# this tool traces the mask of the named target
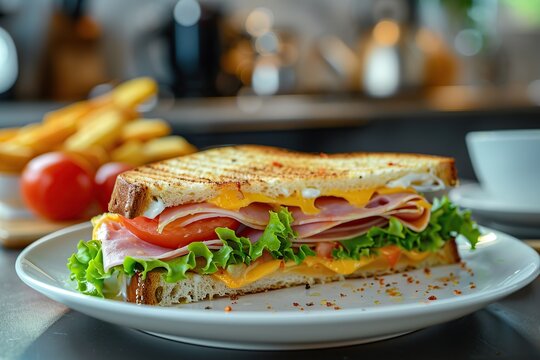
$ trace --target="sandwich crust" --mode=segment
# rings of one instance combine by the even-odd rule
[[[220,297],[250,294],[300,285],[332,282],[347,279],[386,275],[429,267],[458,263],[460,259],[455,240],[451,239],[438,251],[432,253],[422,261],[414,263],[400,260],[392,269],[385,264],[374,268],[365,269],[361,268],[352,274],[345,276],[341,275],[329,276],[309,276],[292,272],[285,273],[280,271],[256,281],[244,287],[236,289],[228,288],[224,283],[210,275],[200,275],[192,273],[188,274],[188,278],[175,283],[168,283],[163,280],[162,272],[156,270],[149,272],[144,280],[137,275],[133,276],[128,284],[126,300],[132,303],[165,306],[193,302]]]
[[[234,189],[246,193],[254,193],[273,198],[301,193],[306,188],[319,190],[321,195],[335,191],[352,191],[384,186],[390,181],[398,179],[410,173],[430,173],[441,179],[448,186],[454,186],[458,180],[453,158],[414,154],[378,153],[314,154],[296,152],[272,147],[253,145],[222,147],[146,165],[124,173],[118,176],[109,207],[110,211],[129,218],[141,216],[154,206],[169,207],[190,203],[204,202],[213,199],[223,191]]]

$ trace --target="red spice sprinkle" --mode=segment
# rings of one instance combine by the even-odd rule
[[[426,275],[430,275],[431,271],[429,268],[424,268],[424,272]]]
[[[402,275],[403,277],[407,277],[409,275],[407,273],[403,273]]]
[[[394,163],[392,162],[388,162],[387,165],[390,166],[394,166]]]
[[[414,278],[412,277],[408,277],[407,280],[408,283],[413,283],[414,282]]]
[[[226,306],[224,309],[225,312],[229,312],[232,311],[232,307],[230,306]]]
[[[298,305],[299,307],[299,303],[295,302],[293,302],[293,306],[297,307]]]
[[[461,291],[456,289],[455,291],[454,289],[454,294],[456,295],[460,295],[463,293]]]
[[[437,300],[437,297],[433,295],[429,297],[428,300],[432,301]]]
[[[334,305],[332,302],[327,301],[326,304],[327,307],[330,307]]]
[[[281,168],[282,166],[283,168],[283,164],[279,163],[281,162],[274,161],[272,164],[273,166]]]
[[[339,310],[342,308],[339,306],[334,306],[334,310]]]

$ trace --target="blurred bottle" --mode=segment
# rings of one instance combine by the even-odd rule
[[[430,86],[450,85],[455,82],[457,62],[440,37],[426,28],[418,26],[417,12],[418,0],[399,1],[395,0],[386,0],[374,3],[373,12],[374,25],[372,29],[361,41],[361,48],[360,52],[361,64],[360,80],[361,88],[368,94],[375,97],[386,97],[405,92],[416,92]]]
[[[101,31],[98,23],[85,12],[86,0],[61,0],[56,3],[56,8],[51,19],[49,35],[45,52],[44,71],[45,78],[42,85],[42,92],[45,97],[60,101],[70,101],[85,98],[93,87],[109,80],[106,75],[104,60],[100,46]]]
[[[174,7],[173,17],[168,30],[168,38],[170,42],[170,59],[174,80],[172,87],[174,94],[178,97],[195,97],[214,96],[218,95],[216,82],[218,77],[221,48],[219,27],[221,15],[218,10],[202,5],[196,0],[179,0]]]

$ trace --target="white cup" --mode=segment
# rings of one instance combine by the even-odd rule
[[[536,207],[540,208],[540,129],[534,130],[512,130],[472,132],[467,134],[466,139],[467,145],[475,173],[482,187],[490,197],[510,203]]]

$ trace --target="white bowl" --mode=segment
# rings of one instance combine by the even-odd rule
[[[466,139],[468,149],[475,172],[482,186],[490,196],[513,204],[517,203],[534,206],[540,204],[540,129],[533,130],[514,130],[492,131],[472,132],[467,134]]]

